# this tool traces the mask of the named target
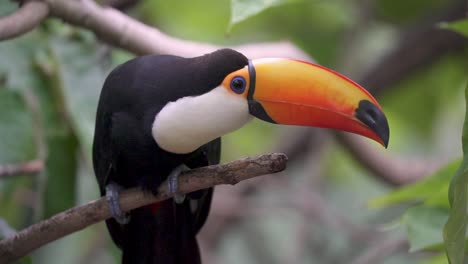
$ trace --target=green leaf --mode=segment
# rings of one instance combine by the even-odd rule
[[[46,162],[46,172],[48,176],[48,179],[44,194],[43,206],[44,210],[43,214],[45,218],[67,209],[75,205],[76,191],[77,159],[77,143],[75,137],[70,132],[60,135],[49,135],[47,142],[48,146],[48,156]]]
[[[19,260],[18,260],[17,264],[32,264],[33,262],[31,257],[30,256],[26,256],[24,257],[23,257]]]
[[[460,164],[460,160],[457,160],[450,163],[440,169],[432,175],[420,181],[399,189],[380,197],[375,198],[369,201],[369,206],[373,208],[379,208],[406,202],[423,202],[428,201],[432,205],[444,205],[448,204],[447,195],[448,188],[451,177],[454,173]],[[441,193],[442,197],[440,195],[434,196],[438,194]]]
[[[6,41],[2,41],[0,45],[1,46],[0,51],[1,56],[0,65],[0,73],[1,79],[5,79],[6,85],[10,88],[24,91],[29,89],[37,84],[36,76],[33,73],[31,57],[32,58],[35,51],[41,49],[43,43],[39,34],[36,30],[13,40]],[[7,0],[2,2],[8,2]]]
[[[401,24],[416,21],[422,17],[429,14],[435,10],[442,10],[446,8],[451,1],[443,0],[416,0],[406,1],[398,0],[400,1],[390,0],[379,0],[375,1],[376,5],[375,7],[377,15],[382,19],[389,20],[394,23]]]
[[[440,28],[447,29],[454,31],[466,37],[468,37],[468,19],[461,19],[456,21],[450,22],[443,22],[438,24]]]
[[[230,20],[229,29],[230,29],[236,24],[247,19],[248,18],[253,16],[271,7],[277,6],[288,3],[298,2],[298,0],[231,0],[231,16]]]
[[[22,162],[36,158],[36,145],[34,141],[33,134],[34,129],[32,116],[20,92],[8,89],[0,84],[0,164],[9,164]],[[0,181],[0,215],[15,228],[18,228],[25,223],[23,221],[28,214],[30,214],[30,209],[25,206],[24,201],[18,198],[28,191],[34,178],[32,177],[23,177],[19,176]]]
[[[464,262],[465,235],[468,218],[467,212],[468,178],[468,114],[465,114],[465,123],[464,123],[462,139],[463,153],[464,157],[461,165],[455,174],[450,185],[449,196],[449,200],[451,206],[448,220],[444,228],[444,237],[446,250],[449,261],[449,263],[456,264],[460,264]],[[465,93],[465,99],[468,103],[468,84]],[[465,112],[468,113],[468,105],[467,103]]]
[[[36,92],[41,93],[42,105],[49,109],[44,109],[47,130],[46,133],[48,152],[46,163],[46,170],[48,181],[45,188],[43,205],[45,218],[74,205],[76,200],[77,176],[79,149],[81,147],[87,166],[91,168],[91,148],[94,129],[94,121],[98,98],[105,74],[99,62],[98,48],[94,39],[75,30],[60,37],[54,37],[50,38],[47,55],[36,56],[36,63],[43,73],[44,87]],[[58,28],[59,31],[67,32],[67,30]]]
[[[39,198],[41,204],[38,216],[40,218],[48,217],[75,205],[76,169],[77,144],[75,135],[67,123],[61,93],[62,88],[59,76],[56,69],[56,63],[54,59],[50,54],[50,49],[37,49],[29,59],[30,69],[34,70],[30,75],[35,76],[35,84],[28,88],[33,93],[38,106],[38,117],[41,123],[41,140],[46,149],[43,157],[45,162],[44,179],[40,181],[38,188],[40,194]],[[40,45],[47,47],[48,40],[42,38]]]
[[[448,264],[447,258],[445,254],[446,253],[440,253],[442,254],[433,255],[427,258],[425,258],[421,261],[417,263],[419,264]]]
[[[49,46],[50,58],[43,59],[37,63],[51,63],[41,67],[52,68],[51,73],[44,78],[48,81],[47,85],[49,92],[46,96],[47,102],[43,104],[53,106],[53,111],[49,112],[48,127],[55,127],[55,131],[50,129],[47,134],[48,155],[46,163],[48,179],[44,199],[44,213],[46,217],[75,205],[76,198],[77,175],[79,147],[81,147],[89,167],[91,163],[91,147],[93,134],[95,113],[101,85],[105,76],[97,60],[100,58],[97,53],[98,49],[93,38],[89,38],[85,35],[81,35],[81,31],[73,31],[68,36],[50,38]]]
[[[91,165],[91,148],[93,139],[95,116],[100,91],[106,75],[108,71],[99,60],[103,58],[98,54],[98,45],[94,40],[88,41],[77,41],[74,39],[54,38],[51,43],[51,46],[56,60],[60,83],[64,110],[68,113],[67,120],[71,126],[77,138],[89,165]]]
[[[447,219],[448,214],[447,210],[443,209],[425,206],[414,206],[416,207],[409,208],[403,216],[402,221],[406,228],[408,237],[410,244],[410,251],[413,252],[418,250],[439,247],[443,244],[443,236],[441,231]]]
[[[0,164],[11,163],[16,163],[26,161],[34,158],[35,148],[32,131],[34,131],[32,117],[28,110],[22,97],[19,92],[8,90],[0,86]]]

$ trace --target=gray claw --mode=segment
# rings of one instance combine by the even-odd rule
[[[182,171],[188,170],[189,168],[184,164],[177,166],[169,175],[168,178],[168,188],[170,193],[173,194],[173,198],[176,203],[179,204],[183,203],[185,199],[185,194],[180,194],[178,191],[178,177]]]
[[[107,200],[110,211],[114,219],[120,224],[125,225],[123,224],[128,224],[130,220],[130,215],[127,213],[122,211],[120,207],[119,200],[119,193],[123,188],[119,185],[114,182],[110,182],[110,183],[106,185],[106,200]]]

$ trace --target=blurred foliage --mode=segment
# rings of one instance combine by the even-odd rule
[[[304,215],[296,208],[284,208],[263,212],[267,217],[247,217],[226,231],[217,247],[220,263],[281,263],[285,253],[297,254],[298,263],[345,263],[374,246],[375,240],[358,236],[353,228],[371,230],[397,221],[406,232],[412,251],[423,250],[442,252],[442,227],[449,214],[447,193],[450,180],[458,165],[461,154],[460,138],[464,111],[463,90],[467,77],[467,61],[464,52],[457,52],[428,63],[387,91],[379,99],[389,119],[392,135],[388,152],[393,155],[455,160],[430,177],[403,188],[394,188],[377,180],[337,144],[328,144],[317,162],[306,155],[291,163],[286,176],[291,183],[287,186],[267,186],[251,197],[255,206],[269,208],[284,204],[299,187],[312,178],[320,178],[319,185],[314,187],[324,198],[327,207],[350,222],[348,228],[334,226],[325,217]],[[98,190],[93,175],[90,156],[94,125],[94,115],[101,86],[109,70],[132,57],[129,53],[103,45],[89,32],[68,26],[58,21],[49,20],[37,29],[19,38],[0,43],[0,164],[15,163],[38,158],[46,161],[46,170],[35,176],[18,176],[0,180],[0,217],[17,230],[64,209],[98,197]],[[319,1],[293,0],[222,0],[178,1],[142,0],[129,14],[175,37],[225,45],[290,39],[322,64],[356,76],[370,68],[398,43],[399,32],[415,25],[424,18],[450,5],[453,1],[437,0],[397,1],[383,0],[374,1],[342,0]],[[120,254],[110,240],[102,223],[47,245],[25,259],[25,263],[70,263],[115,263]],[[286,143],[283,128],[254,120],[246,127],[223,138],[223,160],[227,161],[268,151]],[[446,263],[445,254],[426,255],[398,252],[385,258],[382,263]],[[306,252],[296,252],[294,241],[297,229],[305,223],[308,246]],[[0,0],[0,16],[16,10],[15,3]],[[466,32],[466,20],[443,25],[459,32]],[[391,229],[386,235],[397,238],[402,236],[401,230]],[[351,63],[342,63],[346,56]],[[365,208],[369,201],[372,209]]]
[[[450,163],[442,168],[432,175],[420,181],[396,190],[384,196],[374,198],[369,201],[369,206],[372,208],[382,208],[382,207],[394,205],[402,203],[423,203],[439,207],[448,208],[449,206],[447,194],[450,182],[452,176],[460,165],[460,161],[456,161]],[[441,200],[434,200],[435,197]],[[437,194],[441,192],[441,196]]]
[[[468,19],[461,19],[461,20],[450,22],[444,22],[439,24],[440,27],[443,28],[452,30],[461,34],[465,36],[466,37],[468,37]]]
[[[463,150],[463,155],[464,157],[462,163],[452,179],[449,190],[450,214],[444,229],[444,236],[446,247],[447,255],[450,263],[463,263],[465,255],[465,241],[466,229],[468,218],[467,206],[468,190],[468,84],[465,90],[466,112],[462,138]]]
[[[230,18],[229,27],[230,28],[242,21],[259,13],[268,8],[281,5],[286,3],[290,3],[299,0],[231,0],[231,14]]]
[[[385,19],[397,24],[401,24],[405,23],[414,22],[419,18],[426,15],[434,12],[441,9],[446,5],[448,1],[444,0],[421,0],[405,1],[399,0],[395,1],[389,0],[377,0],[378,4],[376,7],[378,15]]]

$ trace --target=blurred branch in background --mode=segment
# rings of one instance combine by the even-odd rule
[[[40,1],[32,0],[28,0],[23,3],[19,10],[9,15],[4,17],[0,17],[0,41],[9,39],[17,37],[28,32],[32,30],[42,22],[49,14],[49,9],[46,3]]]
[[[0,179],[13,176],[20,175],[29,174],[27,175],[34,174],[41,172],[44,168],[44,164],[43,161],[39,160],[34,160],[26,162],[17,164],[8,164],[0,165]]]
[[[398,186],[410,184],[420,180],[422,177],[430,175],[449,161],[443,158],[440,158],[436,160],[427,160],[419,158],[414,158],[392,157],[388,154],[383,153],[371,145],[367,144],[361,139],[355,136],[342,133],[335,133],[339,143],[341,143],[352,156],[357,161],[374,175],[375,175],[381,180],[391,185]]]
[[[16,260],[43,245],[64,236],[111,217],[111,213],[108,207],[108,203],[106,197],[104,197],[80,206],[69,209],[31,226],[6,239],[0,240],[0,263],[8,263]],[[235,184],[241,181],[258,176],[279,172],[286,168],[287,156],[279,153],[273,153],[251,158],[246,158],[228,163],[204,167],[182,172],[178,178],[179,185],[178,189],[180,193],[188,193],[222,184]],[[153,196],[142,190],[137,188],[130,189],[125,191],[120,194],[119,201],[120,206],[123,211],[129,211],[136,208],[151,204],[171,198],[173,194],[169,192],[167,182],[163,182],[158,189],[158,194]]]
[[[359,79],[359,83],[371,91],[374,95],[379,96],[389,88],[393,86],[417,70],[447,54],[459,51],[465,48],[467,43],[464,37],[454,32],[437,28],[437,23],[447,21],[452,21],[466,17],[467,2],[463,0],[456,0],[451,7],[434,14],[416,24],[412,27],[401,34],[399,44],[373,67]]]
[[[201,54],[208,53],[220,48],[219,46],[186,40],[178,39],[165,34],[155,28],[146,25],[112,8],[102,7],[89,0],[76,1],[56,0],[41,0],[49,4],[52,15],[70,24],[88,29],[94,32],[98,38],[114,46],[119,47],[139,55],[148,54],[175,54],[186,57],[197,56]],[[310,60],[309,56],[293,44],[287,41],[282,42],[249,44],[237,46],[233,48],[252,58],[270,56],[274,54],[280,57],[292,57],[306,60]]]

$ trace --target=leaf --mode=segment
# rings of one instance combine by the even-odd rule
[[[19,92],[8,90],[0,86],[0,158],[0,164],[11,163],[16,163],[26,161],[34,158],[35,150],[35,144],[33,138],[32,131],[34,131],[32,117],[28,110],[22,97]]]
[[[376,12],[381,19],[389,20],[394,23],[401,24],[416,21],[422,17],[430,13],[434,10],[442,10],[448,7],[448,3],[452,1],[442,0],[416,0],[406,1],[384,0],[378,0],[380,1],[375,1],[376,5]]]
[[[468,19],[464,18],[466,19],[462,19],[451,22],[443,22],[438,24],[439,27],[443,29],[448,29],[458,33],[466,37],[468,37]]]
[[[17,264],[32,264],[33,262],[31,257],[29,256],[25,256],[18,260]]]
[[[32,131],[34,131],[32,116],[20,92],[7,89],[5,86],[0,85],[0,164],[4,164],[19,163],[36,158],[36,146],[33,136]],[[8,223],[12,223],[13,227],[18,228],[23,223],[23,219],[30,213],[30,209],[25,206],[24,200],[18,199],[22,194],[27,193],[30,185],[33,181],[35,177],[23,177],[19,176],[0,181],[0,214]]]
[[[100,92],[102,86],[107,72],[99,62],[100,57],[98,53],[97,43],[93,41],[77,41],[73,39],[56,38],[51,41],[52,49],[56,60],[60,83],[64,110],[68,113],[68,121],[77,137],[84,154],[89,164],[91,164],[91,148],[93,139],[94,129],[95,115]]]
[[[425,258],[421,261],[417,263],[421,264],[448,264],[447,258],[445,254],[446,253],[440,253],[442,254],[438,254],[428,257],[429,258]]]
[[[88,41],[82,38],[79,31],[60,38],[51,38],[49,43],[50,57],[41,61],[50,62],[51,73],[45,77],[49,82],[46,86],[49,91],[44,104],[53,106],[53,110],[49,112],[47,127],[55,127],[55,131],[50,129],[47,134],[48,155],[46,163],[48,178],[44,199],[44,213],[46,217],[75,205],[76,196],[78,157],[78,147],[82,148],[89,167],[91,163],[91,148],[93,133],[95,112],[104,75],[96,61],[98,55],[94,40]]]
[[[41,67],[49,70],[44,70],[44,79],[48,82],[37,92],[42,94],[43,100],[42,106],[51,108],[46,110],[46,117],[48,156],[46,162],[46,172],[48,176],[48,180],[44,195],[44,213],[45,217],[49,216],[74,205],[76,200],[77,186],[77,175],[79,152],[80,146],[85,158],[87,167],[91,167],[91,148],[94,129],[95,112],[100,91],[105,75],[98,61],[100,57],[94,38],[90,38],[85,35],[81,35],[81,31],[70,31],[60,27],[56,30],[65,32],[63,37],[51,37],[49,43],[49,52],[45,58],[37,57],[37,64]]]
[[[444,237],[446,250],[449,263],[456,264],[460,264],[464,262],[465,235],[468,218],[467,212],[468,178],[468,103],[465,107],[466,109],[465,120],[462,137],[463,154],[464,156],[462,164],[456,172],[451,182],[449,192],[449,201],[451,206],[448,220],[444,227]],[[465,93],[465,100],[468,102],[468,84]]]
[[[460,164],[460,160],[456,160],[446,165],[430,176],[420,181],[399,189],[380,197],[375,198],[369,201],[369,206],[373,208],[379,208],[391,205],[393,205],[405,202],[424,202],[429,199],[431,205],[438,204],[440,205],[447,204],[447,197],[446,195],[451,177],[454,173]],[[441,196],[434,197],[435,193],[442,193],[443,197],[443,201],[440,201]]]
[[[46,162],[46,172],[48,176],[48,179],[44,194],[43,205],[44,210],[43,215],[45,217],[49,217],[55,214],[71,207],[75,205],[76,191],[77,157],[77,143],[75,137],[68,131],[67,133],[49,136],[47,140],[48,148],[48,156]]]
[[[228,31],[236,24],[240,23],[248,18],[253,16],[271,7],[277,6],[289,3],[298,2],[298,0],[231,0],[231,15],[229,27]]]
[[[423,206],[415,206],[407,210],[403,216],[402,221],[406,228],[408,237],[410,244],[410,251],[413,252],[419,250],[440,247],[443,243],[443,239],[442,232],[443,226],[447,219],[448,214],[447,210],[433,207]]]
[[[37,84],[37,80],[35,75],[30,73],[32,73],[32,58],[34,54],[34,51],[40,49],[43,43],[37,31],[33,31],[29,33],[9,41],[2,41],[0,45],[1,47],[0,74],[1,78],[5,80],[7,86],[11,89],[16,89],[24,91]],[[7,0],[2,2],[8,2]]]

